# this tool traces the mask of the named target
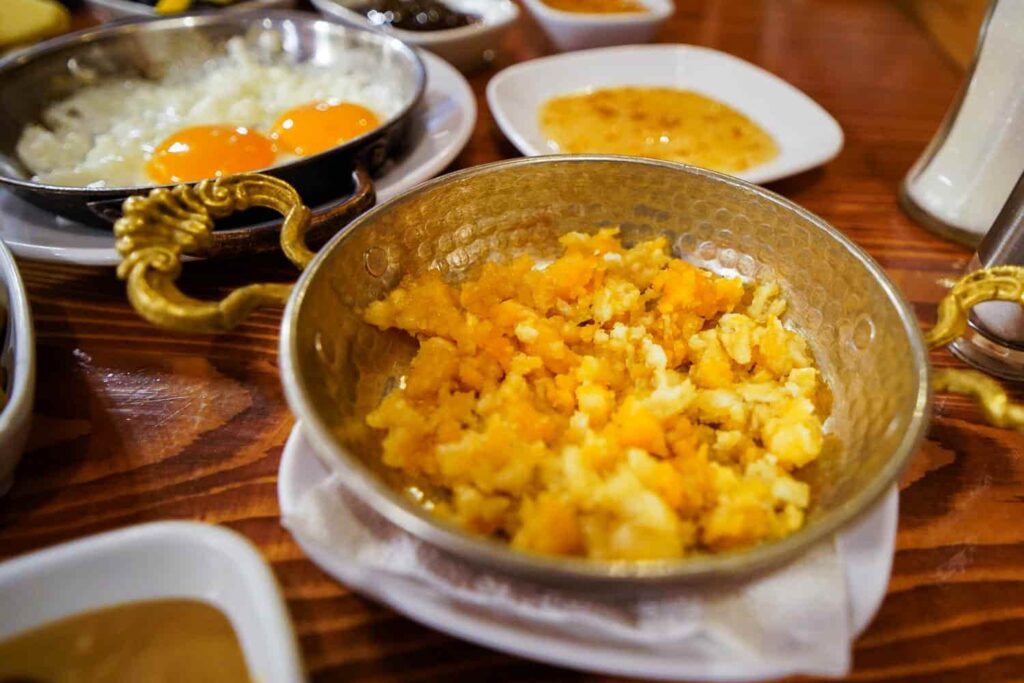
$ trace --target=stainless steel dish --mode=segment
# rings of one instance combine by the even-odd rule
[[[49,41],[0,61],[0,183],[23,198],[46,209],[80,221],[108,227],[120,214],[121,203],[129,196],[144,193],[154,186],[95,188],[56,186],[35,182],[17,156],[15,146],[25,125],[38,120],[44,107],[67,96],[83,85],[81,74],[93,72],[104,78],[157,78],[169,71],[196,67],[223,51],[225,42],[236,35],[255,42],[268,32],[279,34],[284,51],[303,61],[315,61],[323,66],[345,63],[372,70],[378,77],[394,84],[404,103],[399,113],[371,132],[330,150],[266,170],[267,174],[282,178],[298,189],[306,205],[317,206],[352,192],[353,169],[361,164],[372,173],[380,169],[404,145],[414,111],[425,89],[425,70],[416,52],[395,38],[380,33],[326,21],[308,13],[275,11],[207,13],[152,20],[138,20],[84,31]],[[264,247],[275,246],[278,221],[262,226],[260,244]]]
[[[430,31],[413,31],[393,28],[388,25],[380,26],[381,30],[402,40],[410,45],[431,51],[464,73],[470,73],[476,71],[493,61],[507,31],[519,19],[519,6],[511,0],[450,0],[445,3],[457,10],[480,16],[478,22],[460,28]],[[341,22],[370,27],[374,26],[363,13],[358,11],[359,7],[368,5],[364,0],[311,0],[312,5],[325,16],[335,18]]]
[[[306,269],[290,299],[282,325],[280,360],[286,397],[321,459],[340,474],[353,492],[394,524],[438,547],[492,569],[570,589],[626,595],[676,582],[732,578],[788,560],[857,517],[890,488],[924,433],[929,409],[928,361],[913,312],[878,265],[846,237],[806,210],[761,188],[730,177],[682,165],[629,158],[580,156],[521,159],[468,169],[431,181],[366,213],[333,239]],[[362,322],[362,309],[394,287],[404,275],[437,268],[456,281],[485,260],[531,253],[543,260],[558,254],[558,237],[569,230],[589,231],[618,224],[627,243],[661,234],[669,237],[676,253],[709,268],[779,281],[790,304],[787,323],[810,339],[815,356],[832,389],[831,446],[806,473],[816,492],[805,527],[790,537],[737,552],[672,561],[611,563],[531,555],[466,533],[431,516],[396,491],[395,474],[380,465],[378,436],[365,426],[365,415],[403,372],[416,346],[405,334],[380,331]]]

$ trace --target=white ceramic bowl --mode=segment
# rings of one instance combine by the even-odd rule
[[[278,683],[301,683],[305,678],[295,637],[281,593],[270,570],[257,550],[243,536],[222,527],[192,522],[158,522],[121,529],[50,548],[0,564],[0,640],[60,618],[126,602],[172,598],[194,599],[211,604],[227,616],[239,639],[253,680]]]
[[[153,17],[157,16],[154,9],[144,4],[130,0],[85,0],[85,4],[90,8],[95,16],[102,21],[108,21],[131,17]],[[226,8],[224,11],[259,9],[288,9],[295,6],[295,0],[246,0]]]
[[[0,320],[6,317],[5,331],[0,331],[0,364],[6,377],[6,385],[0,377],[0,383],[7,395],[6,403],[0,402],[0,495],[6,492],[12,483],[14,471],[26,442],[31,421],[35,384],[35,341],[29,305],[25,289],[14,259],[7,247],[0,240]]]
[[[634,13],[607,13],[603,14],[570,12],[555,9],[540,0],[521,0],[555,47],[560,51],[567,51],[626,44],[643,43],[650,41],[661,26],[674,12],[673,0],[638,0],[647,7],[647,11]]]
[[[831,115],[804,93],[771,73],[739,58],[713,49],[687,45],[638,45],[596,49],[536,59],[509,67],[493,77],[487,86],[487,100],[494,118],[508,139],[525,155],[534,156],[557,153],[558,149],[550,144],[539,128],[538,113],[544,102],[553,97],[589,89],[622,86],[666,86],[695,91],[725,103],[745,114],[772,135],[780,149],[778,157],[734,175],[751,182],[764,183],[801,172],[825,163],[837,155],[843,146],[843,132]]]
[[[468,72],[478,69],[493,58],[507,29],[515,23],[519,16],[518,6],[511,0],[445,0],[445,4],[455,10],[480,16],[482,21],[463,27],[434,31],[411,31],[374,25],[362,14],[349,8],[360,6],[360,0],[311,0],[313,5],[325,16],[360,25],[383,30],[410,45],[426,49],[441,57],[463,72]]]

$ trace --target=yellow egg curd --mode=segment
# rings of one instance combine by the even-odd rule
[[[742,113],[723,103],[691,91],[667,87],[615,87],[555,97],[544,104],[539,113],[539,123],[542,133],[550,142],[554,151],[573,154],[592,153],[631,155],[685,163],[723,172],[737,173],[769,161],[778,155],[779,149],[771,135]]]
[[[443,494],[429,503],[432,510],[471,532],[502,539],[525,551],[603,559],[648,560],[733,549],[788,535],[802,526],[811,491],[794,473],[821,453],[827,391],[804,339],[779,321],[786,305],[774,283],[745,286],[741,280],[721,277],[671,256],[664,237],[623,248],[614,229],[591,235],[570,232],[560,239],[565,253],[543,268],[526,255],[504,264],[488,263],[466,282],[452,286],[435,271],[407,280],[364,312],[366,320],[381,329],[396,328],[415,336],[420,346],[403,380],[366,419],[370,426],[383,431],[383,462]]]

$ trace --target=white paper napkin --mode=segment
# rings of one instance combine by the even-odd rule
[[[680,659],[680,677],[734,675],[738,672],[770,672],[777,676],[799,673],[832,676],[846,675],[850,667],[851,610],[841,561],[832,538],[819,544],[792,563],[745,583],[720,588],[674,589],[657,598],[609,601],[568,596],[537,584],[484,571],[421,542],[378,515],[346,490],[334,474],[315,485],[290,509],[282,509],[282,523],[297,537],[332,551],[332,556],[344,558],[345,572],[356,584],[393,582],[395,590],[411,586],[441,594],[457,609],[480,611],[554,635],[644,649]]]

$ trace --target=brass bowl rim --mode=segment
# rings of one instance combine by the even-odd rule
[[[421,184],[362,215],[325,245],[297,282],[283,315],[278,358],[286,399],[319,459],[341,478],[343,485],[388,521],[425,542],[470,561],[503,573],[582,590],[592,588],[629,589],[739,577],[782,564],[843,527],[867,511],[893,484],[923,438],[931,414],[930,369],[926,347],[913,310],[876,261],[849,238],[816,215],[773,192],[734,177],[678,163],[612,155],[550,155],[500,161],[457,171]],[[897,311],[911,349],[917,380],[917,399],[902,439],[886,463],[867,484],[844,504],[822,514],[793,535],[736,552],[669,560],[641,561],[602,561],[526,553],[494,540],[471,535],[419,508],[392,489],[352,454],[335,442],[328,427],[320,420],[299,379],[297,339],[299,314],[307,291],[332,252],[380,214],[443,185],[496,170],[552,163],[585,164],[591,162],[609,162],[657,167],[703,177],[758,196],[802,218],[844,247],[878,282]]]

